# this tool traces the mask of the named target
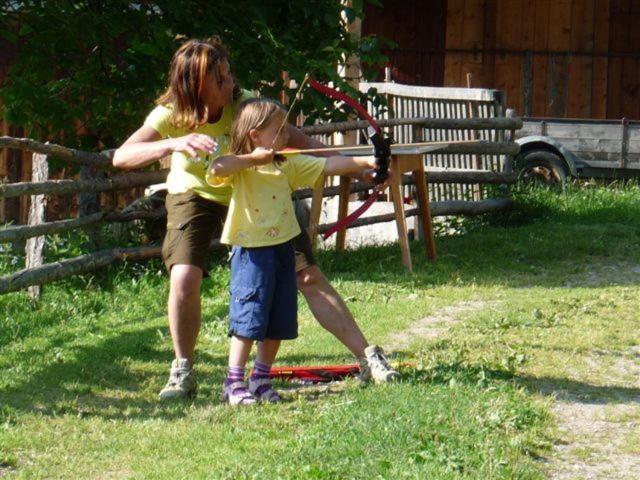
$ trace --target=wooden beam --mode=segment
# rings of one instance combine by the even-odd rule
[[[506,130],[521,129],[523,126],[522,118],[517,117],[511,118],[503,117],[481,118],[441,118],[418,117],[414,118],[406,118],[384,119],[376,120],[381,127],[390,127],[404,125],[420,125],[426,128],[432,129],[471,130]],[[306,126],[300,128],[306,135],[316,135],[333,133],[338,131],[357,130],[365,129],[370,125],[365,121],[348,121]]]
[[[428,170],[425,174],[428,184],[457,184],[461,183],[466,184],[474,183],[489,184],[515,184],[519,176],[515,173],[506,173],[483,171],[440,171]],[[373,186],[363,182],[352,183],[350,190],[350,194],[372,190]],[[312,198],[314,189],[300,189],[293,194],[296,199]],[[322,197],[331,197],[339,194],[339,186],[324,187]],[[415,184],[413,178],[408,176],[403,176],[402,185],[411,185]]]
[[[78,218],[48,222],[36,225],[22,225],[9,227],[0,229],[0,243],[9,243],[29,238],[44,235],[48,235],[73,230],[98,223],[102,221],[109,222],[127,222],[137,220],[142,220],[149,221],[160,220],[166,217],[166,209],[162,208],[155,211],[148,211],[144,210],[125,213],[117,212],[101,212]]]
[[[24,182],[9,184],[0,184],[0,197],[12,197],[24,195],[44,194],[47,195],[64,195],[90,191],[106,191],[127,189],[133,187],[146,186],[164,182],[168,173],[167,169],[158,171],[146,172],[130,172],[114,176],[104,180],[52,180],[45,182]]]
[[[430,210],[432,216],[468,215],[477,215],[508,210],[513,208],[513,201],[504,199],[491,199],[478,202],[464,201],[454,201],[430,202]],[[396,217],[395,213],[384,214],[360,218],[350,224],[345,228],[355,228],[363,226],[394,221]],[[405,210],[405,218],[416,216],[421,212],[419,208]],[[323,233],[333,227],[335,224],[323,224],[318,228],[318,233]]]
[[[55,144],[44,143],[28,138],[16,138],[3,135],[0,139],[0,147],[31,151],[42,154],[61,159],[73,164],[93,166],[100,168],[111,168],[112,164],[111,159],[107,155],[99,153],[87,152],[69,148]]]

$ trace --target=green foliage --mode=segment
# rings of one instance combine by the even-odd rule
[[[349,55],[357,54],[366,65],[375,65],[382,60],[380,39],[372,38],[353,39],[341,22],[341,13],[351,20],[363,16],[363,1],[354,1],[352,7],[346,7],[334,0],[307,2],[244,0],[233,2],[212,2],[200,0],[177,0],[133,2],[118,0],[62,0],[54,2],[3,0],[0,18],[0,36],[17,50],[0,94],[8,122],[27,128],[29,135],[87,149],[116,146],[140,125],[156,97],[165,86],[169,63],[174,51],[186,39],[219,35],[231,49],[233,71],[242,87],[259,90],[264,95],[277,97],[282,88],[281,71],[287,70],[291,78],[301,81],[307,71],[321,81],[334,80],[344,86],[335,70]],[[310,91],[299,106],[314,117],[335,118],[341,113],[328,110],[329,101]]]

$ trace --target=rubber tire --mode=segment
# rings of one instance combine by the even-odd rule
[[[566,183],[568,174],[567,168],[562,158],[555,153],[545,150],[534,150],[523,154],[516,163],[518,166],[520,181],[527,184],[534,183],[554,187],[564,187]]]

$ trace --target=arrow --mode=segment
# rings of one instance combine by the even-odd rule
[[[311,155],[321,153],[331,153],[333,152],[347,156],[364,156],[372,154],[372,145],[360,145],[358,146],[340,146],[312,149],[287,149],[275,152],[276,155],[287,156],[302,154],[306,154]],[[471,140],[469,141],[437,142],[424,142],[404,144],[393,144],[390,146],[392,154],[423,154],[443,149],[452,145],[471,144],[479,142]]]

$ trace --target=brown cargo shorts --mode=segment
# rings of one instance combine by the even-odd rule
[[[165,202],[167,213],[167,230],[162,247],[162,257],[168,272],[172,266],[178,264],[192,265],[200,268],[206,277],[208,275],[207,264],[211,241],[215,238],[219,238],[228,208],[227,206],[203,198],[193,192],[189,191],[184,193],[174,194],[167,194]]]
[[[185,193],[175,194],[167,194],[165,202],[167,213],[167,230],[162,247],[162,256],[166,269],[170,272],[172,266],[178,264],[192,265],[200,268],[203,272],[204,276],[208,276],[207,264],[211,241],[215,238],[219,238],[222,230],[228,207],[213,201],[205,199],[190,191]],[[296,273],[317,263],[312,250],[311,242],[306,232],[306,228],[301,227],[302,233],[293,239],[296,256]]]

